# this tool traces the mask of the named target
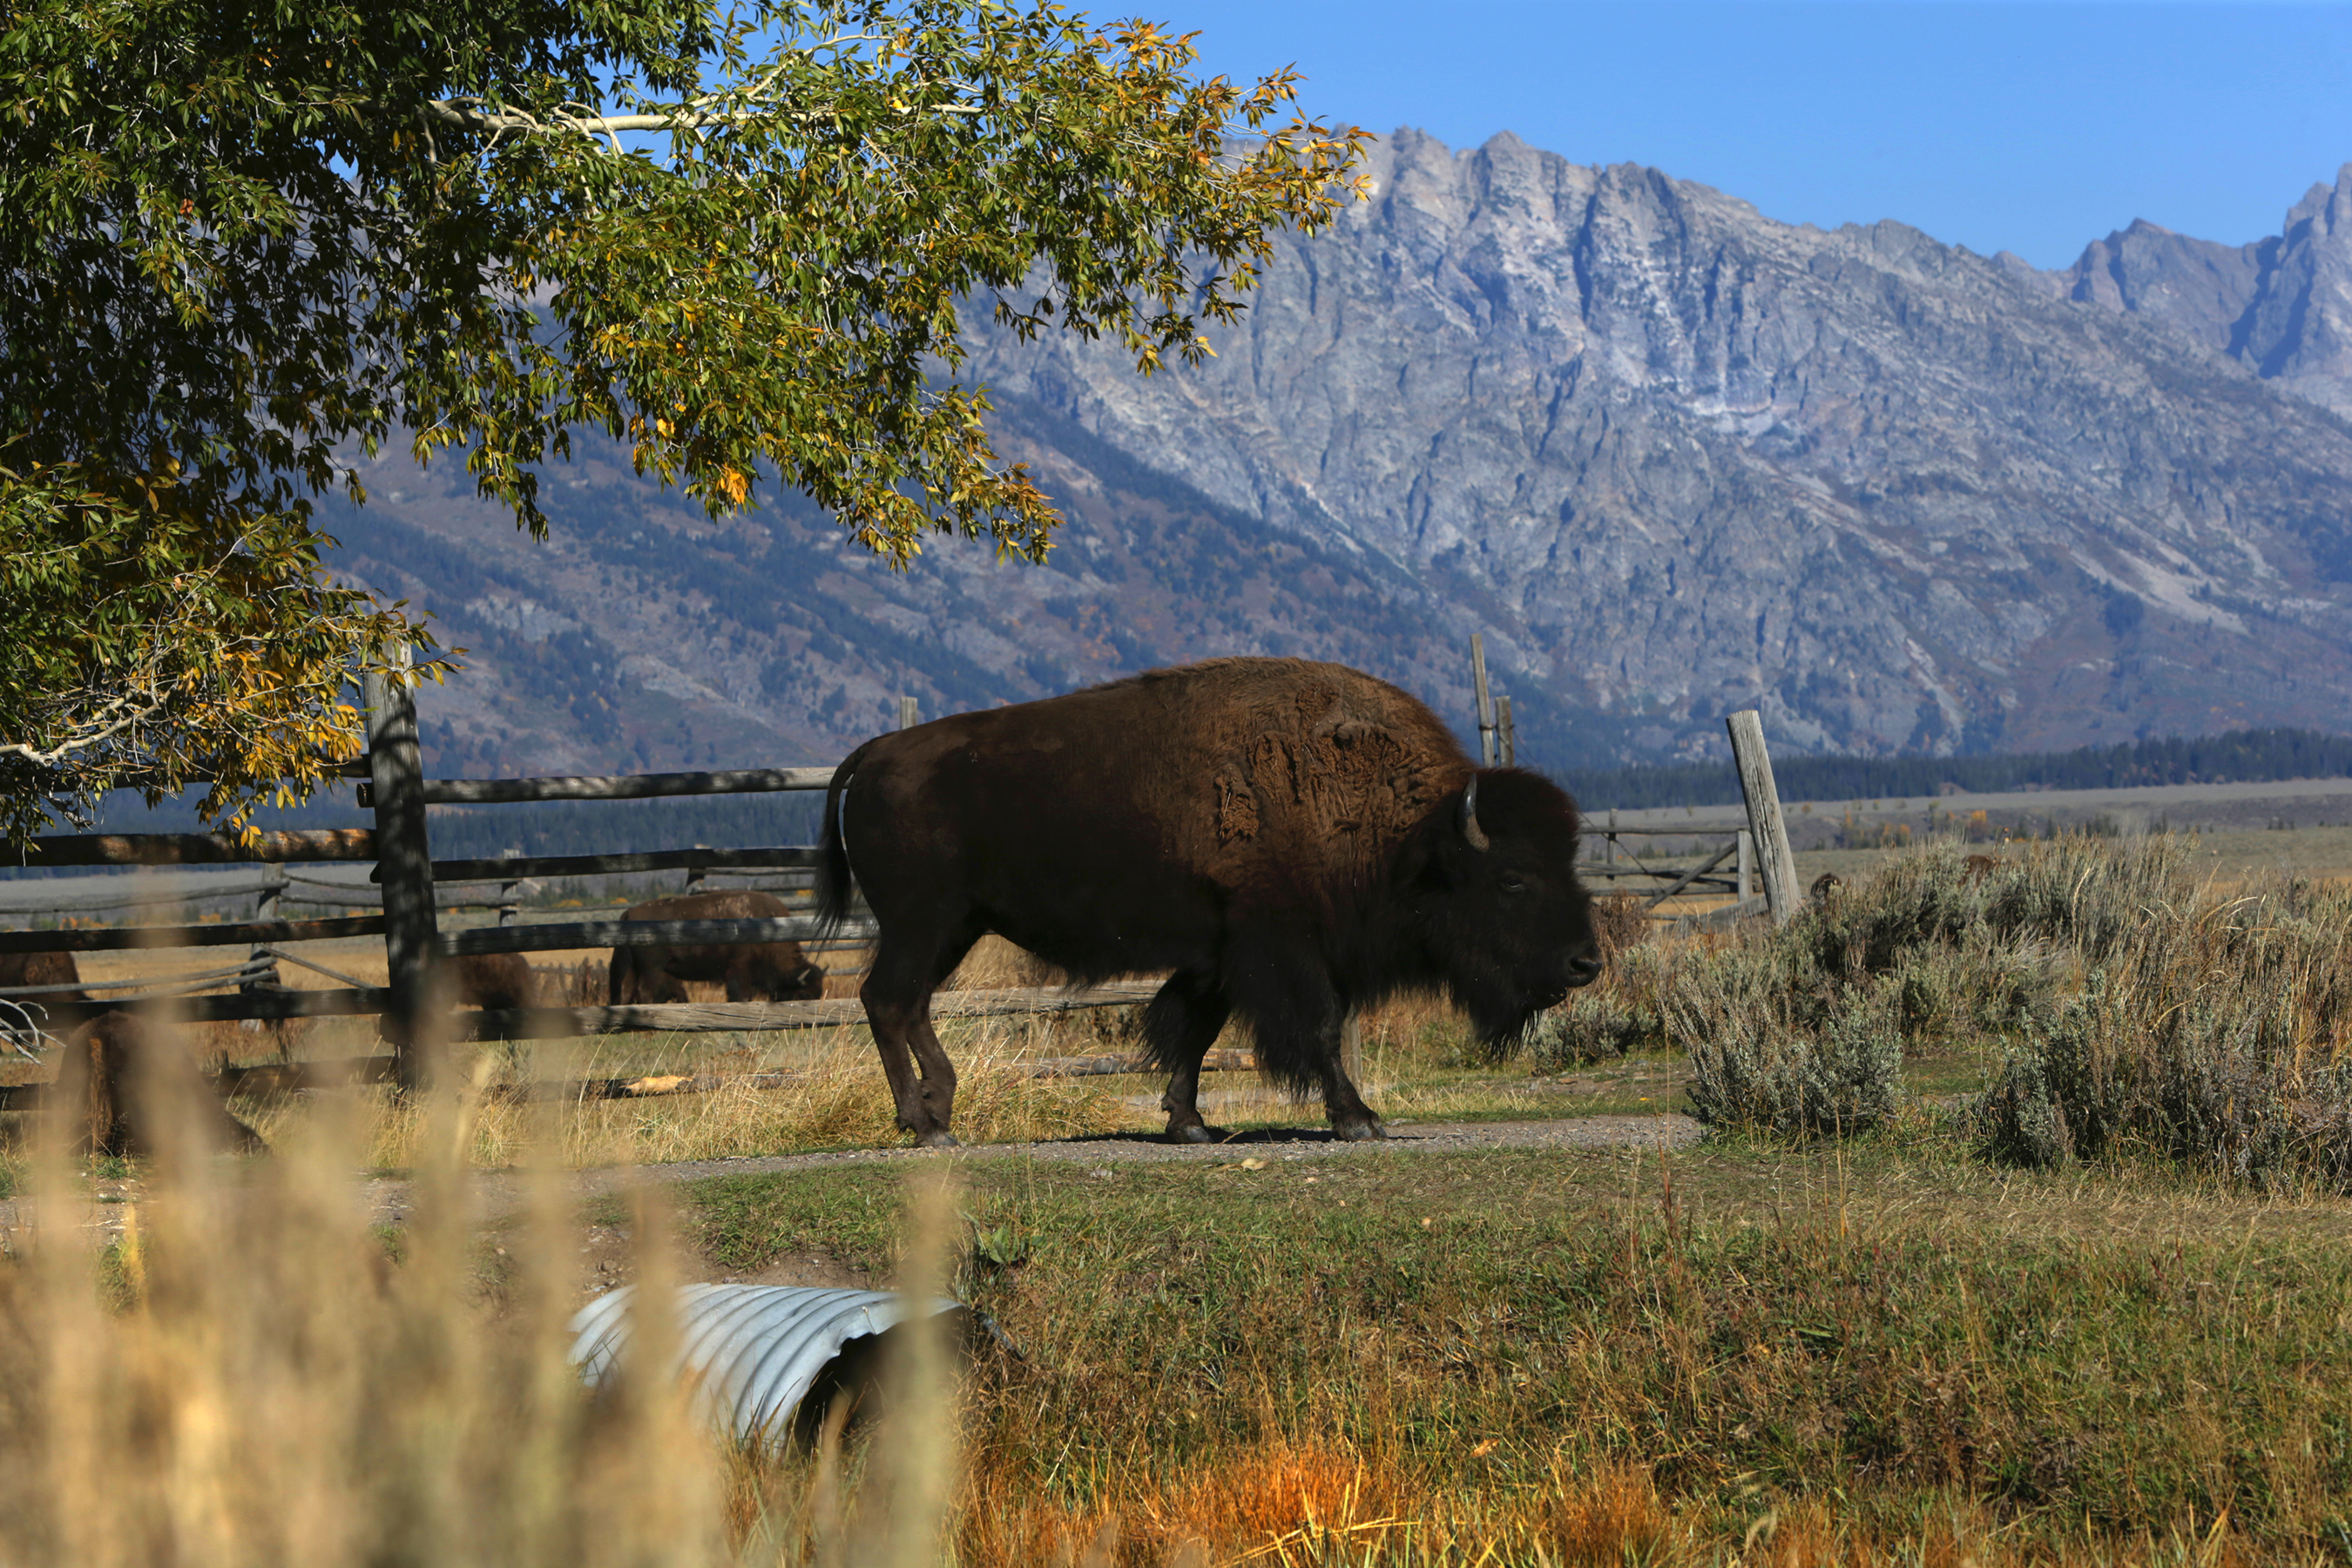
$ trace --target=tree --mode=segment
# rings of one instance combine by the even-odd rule
[[[1105,28],[1060,11],[941,0],[835,0],[721,10],[709,0],[375,0],[361,5],[163,0],[23,0],[0,34],[0,585],[11,642],[0,666],[0,810],[15,840],[116,782],[163,792],[213,778],[204,810],[236,820],[273,780],[300,795],[360,744],[337,682],[423,628],[322,578],[310,498],[335,488],[365,500],[348,455],[404,436],[420,462],[459,448],[481,491],[541,534],[537,471],[586,428],[625,440],[640,471],[682,486],[715,515],[753,504],[762,480],[794,485],[836,514],[862,544],[904,565],[934,529],[993,539],[1001,551],[1042,559],[1057,519],[1024,468],[1000,462],[984,430],[985,390],[959,381],[963,314],[977,305],[1025,337],[1052,326],[1121,341],[1144,373],[1209,352],[1198,327],[1234,317],[1279,226],[1319,227],[1346,199],[1365,134],[1299,117],[1289,71],[1247,87],[1192,77],[1192,41],[1139,21]]]

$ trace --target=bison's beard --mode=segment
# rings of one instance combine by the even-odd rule
[[[1492,986],[1455,986],[1455,998],[1468,1015],[1474,1033],[1483,1046],[1492,1051],[1516,1042],[1540,1014],[1564,998],[1564,992],[1558,996],[1532,995]]]

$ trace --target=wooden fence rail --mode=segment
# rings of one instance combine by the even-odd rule
[[[365,829],[328,829],[259,833],[249,842],[224,834],[62,835],[34,839],[27,847],[22,863],[28,867],[140,866],[372,860],[378,858],[374,833]]]
[[[474,880],[636,873],[671,869],[701,870],[776,870],[814,869],[822,865],[822,850],[807,847],[773,847],[760,848],[723,849],[700,848],[601,855],[457,859],[431,862],[436,881]]]
[[[533,803],[558,800],[617,800],[824,789],[830,785],[835,766],[601,776],[559,776],[511,779],[423,781],[422,795],[425,805],[478,805]],[[362,784],[358,790],[361,807],[374,804],[375,786]]]
[[[0,954],[52,952],[84,952],[193,947],[334,939],[383,934],[387,927],[383,916],[359,916],[302,921],[271,921],[185,926],[84,928],[40,931],[0,932]]]
[[[437,938],[440,952],[452,956],[661,945],[798,942],[824,935],[871,935],[874,928],[844,926],[830,931],[814,918],[638,921],[616,918],[586,921],[487,928],[446,933]]]

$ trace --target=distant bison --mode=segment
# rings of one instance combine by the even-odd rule
[[[447,961],[459,1004],[490,1009],[527,1009],[540,1006],[537,974],[522,953],[461,955]]]
[[[880,931],[862,994],[903,1129],[923,1144],[949,1144],[956,1075],[928,1020],[929,998],[982,934],[993,931],[1086,983],[1125,973],[1174,970],[1145,1014],[1151,1057],[1172,1076],[1164,1101],[1171,1140],[1209,1140],[1195,1098],[1201,1060],[1231,1016],[1251,1026],[1261,1068],[1280,1083],[1320,1090],[1335,1135],[1354,1140],[1383,1134],[1340,1065],[1342,1026],[1354,1011],[1404,988],[1450,991],[1488,1041],[1504,1040],[1600,971],[1589,896],[1574,876],[1579,816],[1569,795],[1532,772],[1475,768],[1435,714],[1404,691],[1341,666],[1252,658],[1158,671],[1039,702],[957,715],[868,741],[839,766],[826,798],[819,901],[828,922],[846,918],[855,877]]]
[[[183,1032],[126,1010],[99,1012],[92,1022],[67,1041],[48,1098],[53,1121],[72,1153],[140,1156],[170,1151],[177,1131],[184,1153],[268,1152],[268,1145],[258,1133],[229,1111],[215,1087],[204,1080]]]
[[[795,941],[770,943],[660,945],[614,948],[611,963],[608,996],[610,1005],[686,1001],[685,981],[724,983],[729,1002],[814,999],[823,996],[824,971],[805,958]],[[631,907],[623,918],[631,921],[763,918],[786,919],[792,912],[781,899],[761,891],[732,891],[667,898]]]

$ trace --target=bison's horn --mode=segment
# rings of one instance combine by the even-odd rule
[[[1461,826],[1464,837],[1473,848],[1484,852],[1491,848],[1490,839],[1479,825],[1476,815],[1476,782],[1475,777],[1466,788],[1462,801],[1461,813]]]

